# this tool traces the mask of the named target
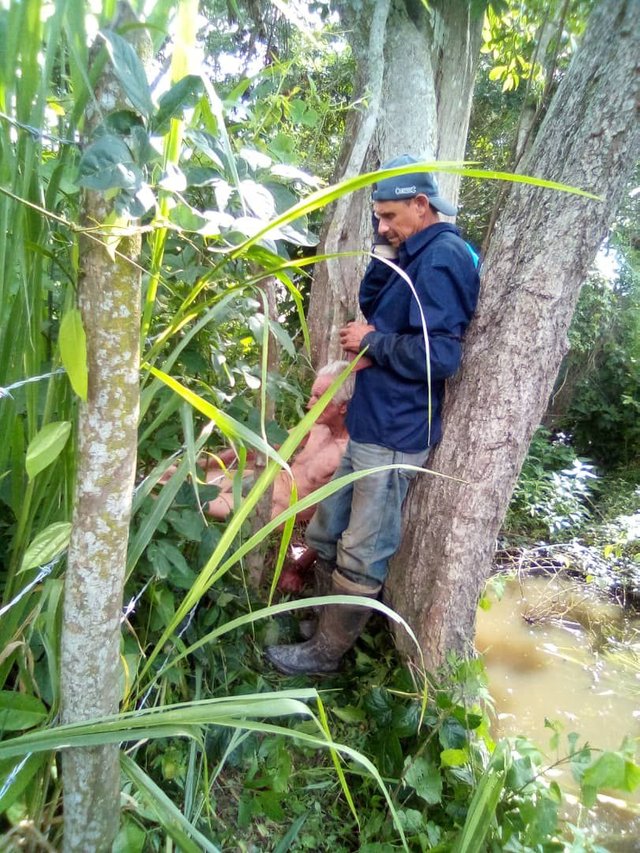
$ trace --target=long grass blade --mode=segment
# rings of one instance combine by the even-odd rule
[[[120,758],[122,770],[129,779],[133,782],[147,806],[153,810],[157,816],[160,823],[179,848],[187,853],[199,853],[204,850],[208,853],[220,853],[219,849],[190,823],[166,794],[162,790],[136,763],[133,759],[123,753]]]
[[[524,175],[465,167],[464,163],[448,161],[444,162],[434,161],[430,163],[423,163],[366,173],[340,182],[327,188],[314,192],[279,216],[275,218],[230,252],[230,256],[234,258],[240,256],[249,248],[271,232],[327,205],[348,193],[370,185],[381,179],[412,172],[431,172],[435,171],[491,180],[501,180],[509,182],[526,184],[574,194],[600,201],[601,197],[587,191],[556,182]]]

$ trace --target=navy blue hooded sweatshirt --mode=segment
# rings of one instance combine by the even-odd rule
[[[397,451],[418,452],[437,442],[441,436],[441,409],[445,380],[457,371],[461,358],[461,340],[476,307],[479,287],[479,279],[474,257],[455,226],[448,223],[436,223],[409,238],[400,246],[398,260],[393,262],[407,274],[416,292],[416,297],[406,280],[381,260],[371,260],[361,284],[359,298],[361,309],[366,319],[377,330],[366,334],[361,343],[373,365],[357,373],[355,391],[349,406],[346,421],[350,437],[355,441],[380,445]],[[429,413],[429,388],[423,318],[426,324],[430,373],[431,405]]]

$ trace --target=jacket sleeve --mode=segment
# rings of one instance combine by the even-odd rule
[[[385,332],[383,328],[366,334],[361,344],[368,346],[367,355],[378,365],[397,374],[401,378],[412,380],[426,380],[427,364],[432,380],[443,380],[455,374],[460,364],[462,353],[461,340],[471,315],[468,290],[460,279],[453,275],[447,266],[431,265],[421,270],[414,283],[415,294],[412,299],[408,326],[399,332]]]
[[[431,380],[441,380],[452,376],[458,369],[461,358],[461,343],[457,337],[440,333],[428,334],[429,350],[429,359],[427,363],[427,350],[422,332],[409,334],[385,333],[375,331],[369,333],[363,338],[362,345],[368,347],[366,354],[378,365],[397,374],[401,378],[411,380],[426,380],[428,363]]]
[[[359,295],[359,305],[364,316],[368,321],[372,313],[377,295],[389,280],[393,274],[393,269],[382,261],[376,259],[372,259],[368,266],[360,286]]]

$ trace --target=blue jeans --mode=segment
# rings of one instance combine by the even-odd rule
[[[368,585],[384,583],[388,562],[399,547],[401,532],[401,509],[410,482],[418,472],[398,469],[367,475],[344,487],[321,502],[306,531],[306,543],[316,550],[321,558],[336,563],[347,575]],[[350,440],[333,480],[350,473],[388,464],[409,464],[422,467],[429,450],[416,453],[406,453],[371,444],[361,444]]]

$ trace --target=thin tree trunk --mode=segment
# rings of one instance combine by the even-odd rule
[[[405,152],[430,158],[463,160],[480,41],[484,4],[469,4],[467,0],[437,0],[426,10],[423,4],[409,0],[368,0],[356,8],[352,3],[335,3],[349,36],[358,69],[354,99],[366,103],[350,116],[336,174],[341,179],[377,169],[387,159]],[[345,322],[356,317],[358,286],[370,257],[365,254],[337,259],[321,264],[316,271],[310,299],[309,320],[313,362],[317,367],[340,355],[338,331]],[[370,190],[363,190],[340,199],[327,215],[327,223],[321,236],[321,253],[368,250],[371,242]],[[440,175],[442,191],[455,201],[458,193],[459,176]]]
[[[583,41],[540,129],[521,171],[589,190],[602,195],[602,202],[523,185],[513,189],[486,258],[478,314],[469,329],[461,371],[448,387],[444,416],[444,437],[429,463],[434,469],[462,479],[464,484],[423,476],[409,498],[403,544],[392,566],[388,589],[393,603],[415,629],[430,668],[443,663],[447,651],[471,652],[478,598],[490,569],[495,541],[533,432],[544,412],[567,342],[567,332],[582,282],[612,219],[639,154],[637,58],[640,54],[639,0],[612,0],[600,3],[593,12]],[[399,643],[407,649],[406,640],[398,633]]]
[[[120,696],[120,627],[126,557],[136,460],[139,401],[140,272],[132,262],[140,253],[140,238],[122,240],[115,263],[103,247],[86,238],[81,241],[79,303],[86,334],[89,384],[87,402],[80,405],[78,460],[73,526],[66,573],[61,655],[62,722],[66,723],[117,713]],[[119,825],[120,778],[118,745],[100,747],[64,751],[62,757],[64,796],[64,851],[110,851]],[[100,80],[95,95],[105,114],[128,105],[109,65]],[[113,206],[102,193],[87,191],[84,198],[83,223],[93,229],[105,221]],[[93,112],[87,116],[87,133],[96,128],[100,119]]]

